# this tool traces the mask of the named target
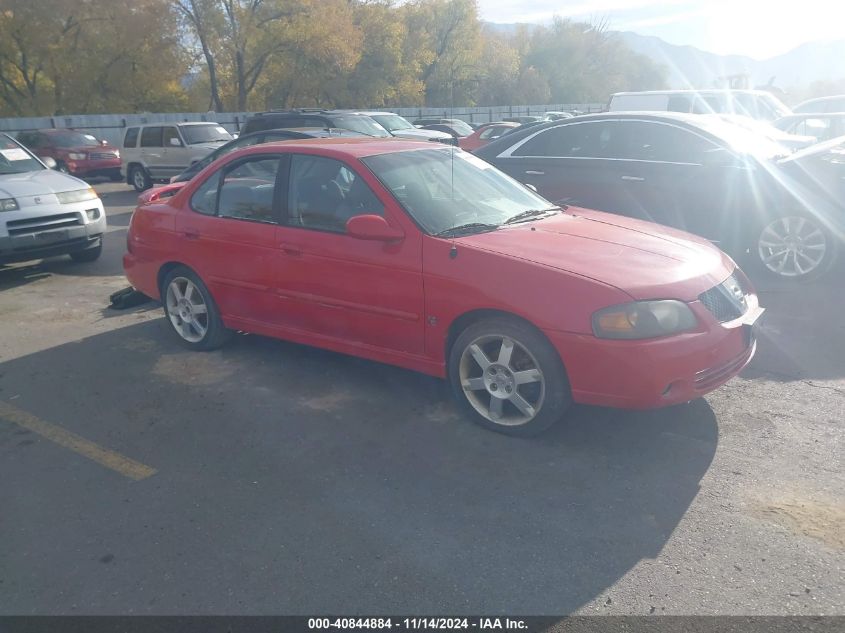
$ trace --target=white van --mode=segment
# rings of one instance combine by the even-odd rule
[[[608,107],[609,111],[663,111],[704,114],[735,114],[747,116],[758,120],[773,121],[792,113],[777,97],[767,91],[714,89],[712,90],[689,90],[626,92],[612,94]]]
[[[122,173],[127,183],[133,185],[137,191],[142,191],[151,187],[154,180],[165,181],[174,176],[233,138],[220,124],[211,122],[184,122],[182,123],[158,123],[129,127],[125,132],[123,145],[121,149],[122,165]]]

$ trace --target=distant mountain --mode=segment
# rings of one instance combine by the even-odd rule
[[[845,39],[826,42],[813,42],[802,45],[784,54],[765,60],[757,60],[750,57],[737,55],[716,55],[691,46],[673,45],[657,37],[640,35],[633,32],[617,32],[632,50],[645,56],[666,67],[669,88],[713,88],[718,78],[738,74],[749,74],[751,87],[765,85],[774,77],[774,85],[785,90],[800,90],[817,81],[832,81],[845,79]],[[538,26],[530,24],[485,23],[486,27],[496,32],[512,34],[521,26],[529,28]]]
[[[804,88],[817,80],[836,80],[845,78],[845,40],[807,43],[779,56],[764,60],[756,60],[750,57],[734,55],[725,56],[706,52],[691,46],[676,46],[656,37],[644,36],[631,32],[621,32],[620,35],[631,49],[652,59],[668,68],[668,84],[674,88],[712,88],[719,77],[747,73],[752,87],[765,85],[774,77],[774,85],[787,90]]]

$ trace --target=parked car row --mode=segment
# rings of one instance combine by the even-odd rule
[[[561,418],[572,402],[639,409],[666,406],[704,395],[734,377],[754,356],[761,308],[751,283],[733,259],[785,279],[811,279],[831,266],[845,234],[845,137],[814,145],[728,115],[630,112],[493,123],[446,141],[390,113],[322,111],[266,112],[250,119],[237,140],[215,123],[150,124],[127,129],[121,154],[126,177],[140,190],[168,177],[173,183],[144,192],[130,223],[124,269],[137,289],[161,300],[173,333],[188,348],[206,351],[224,344],[234,331],[253,332],[377,360],[447,379],[466,414],[486,428],[519,436],[539,432]],[[3,190],[20,192],[0,202],[0,256],[11,249],[23,256],[69,252],[81,262],[98,257],[106,220],[97,194],[80,180],[47,170],[55,158],[41,160],[9,138],[0,158]],[[453,146],[475,145],[472,154]]]
[[[798,105],[792,111],[770,92],[757,90],[673,90],[669,91],[626,92],[613,94],[608,104],[608,111],[650,111],[690,113],[694,114],[726,116],[743,125],[750,125],[749,121],[758,121],[757,126],[766,123],[788,134],[802,136],[820,142],[845,135],[845,95],[812,99]]]
[[[712,117],[686,114],[641,112],[589,115],[514,131],[475,151],[477,155],[557,204],[583,206],[655,222],[703,236],[727,252],[761,270],[783,278],[808,279],[825,273],[835,260],[845,232],[845,171],[841,155],[831,154],[834,149],[819,145],[794,154],[764,135]]]
[[[154,183],[168,180],[200,161],[233,137],[224,127],[214,122],[185,122],[181,123],[154,123],[128,127],[124,132],[121,147],[117,148],[83,130],[67,129],[50,129],[25,131],[18,134],[18,140],[42,159],[49,157],[56,161],[58,170],[83,178],[105,177],[115,181],[125,180],[139,191],[149,189]],[[474,132],[473,127],[459,119],[421,119],[411,123],[395,113],[380,111],[352,111],[311,108],[306,109],[269,111],[255,114],[247,119],[241,132],[245,137],[260,131],[286,129],[325,130],[330,131],[345,130],[350,133],[379,138],[393,137],[438,142],[454,145]],[[550,116],[572,116],[567,113],[554,112]],[[534,121],[541,117],[521,117]]]

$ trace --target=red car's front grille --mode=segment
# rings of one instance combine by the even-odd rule
[[[714,316],[720,322],[724,323],[741,317],[748,309],[744,291],[735,276],[731,275],[726,281],[714,287],[699,295],[699,300]]]
[[[97,153],[89,153],[89,160],[107,160],[116,159],[117,155],[112,152],[101,152]]]

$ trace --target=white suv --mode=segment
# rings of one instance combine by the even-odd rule
[[[184,123],[157,123],[130,127],[126,130],[121,155],[123,160],[122,173],[127,183],[133,185],[138,192],[151,188],[153,181],[167,181],[220,146],[234,138],[220,124],[211,122],[186,122]]]
[[[41,160],[6,134],[0,134],[0,264],[68,254],[77,262],[90,262],[99,258],[102,250],[102,240],[106,230],[106,218],[102,203],[94,189],[78,178],[53,170],[56,164],[52,158]]]

